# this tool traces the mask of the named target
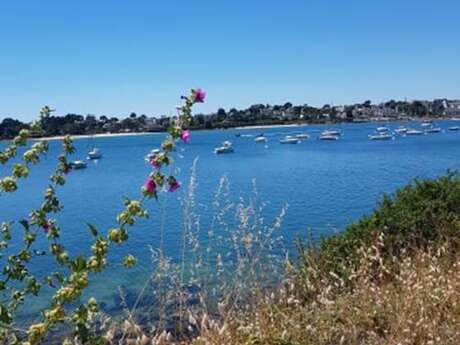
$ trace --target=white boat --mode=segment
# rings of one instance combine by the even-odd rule
[[[301,140],[305,140],[310,138],[310,135],[306,133],[300,133],[302,134],[297,134],[296,137],[297,138]]]
[[[102,152],[97,148],[93,148],[92,150],[88,152],[88,156],[87,158],[91,160],[92,159],[98,159],[102,158]]]
[[[424,120],[423,122],[422,120],[421,126],[423,127],[427,127],[432,126],[432,120]]]
[[[450,131],[458,131],[460,130],[460,126],[452,126],[447,129]]]
[[[384,126],[380,127],[377,127],[376,131],[379,133],[385,133],[390,131],[389,128],[388,128]]]
[[[233,153],[234,151],[232,144],[230,141],[225,141],[221,144],[223,145],[220,147],[215,148],[214,151],[216,154]]]
[[[321,140],[327,140],[334,141],[339,140],[339,136],[338,135],[326,134],[322,133],[319,138]]]
[[[280,143],[283,144],[298,144],[300,141],[301,140],[297,138],[292,136],[285,136],[284,138],[280,140]]]
[[[406,127],[402,126],[399,127],[394,130],[395,132],[396,133],[400,135],[403,135],[407,133],[408,129]]]
[[[261,135],[259,136],[258,136],[254,139],[256,143],[267,143],[268,141],[267,137],[263,136],[265,135]]]
[[[341,135],[341,131],[339,130],[329,129],[324,130],[321,134],[323,137],[323,135],[328,136],[330,135],[335,136],[339,136]]]
[[[373,135],[369,135],[369,139],[372,140],[389,140],[393,139],[393,136],[391,134],[387,133],[380,133]]]
[[[424,132],[419,130],[413,129],[409,129],[406,131],[406,135],[423,135],[424,133]]]
[[[81,160],[75,160],[77,161],[70,162],[70,166],[74,169],[83,169],[87,167],[87,166],[86,162],[85,162]]]
[[[443,130],[439,127],[436,127],[432,126],[424,131],[426,132],[424,133],[439,133]]]

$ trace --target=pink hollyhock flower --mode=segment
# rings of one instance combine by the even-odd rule
[[[181,138],[184,143],[188,143],[190,141],[191,137],[191,132],[188,130],[183,130],[181,134]]]
[[[203,103],[205,99],[206,95],[206,93],[200,88],[196,89],[195,88],[194,93],[195,99],[193,100],[197,103]]]
[[[157,169],[158,169],[162,166],[161,165],[157,160],[157,156],[153,156],[150,160],[150,164],[156,168]]]
[[[178,181],[174,180],[169,182],[169,187],[168,191],[171,192],[175,192],[176,190],[180,188],[180,183]]]
[[[45,234],[48,234],[49,230],[51,229],[52,225],[50,222],[46,222],[43,226],[43,227]]]
[[[143,187],[146,192],[152,194],[154,193],[156,189],[156,185],[154,181],[150,176],[145,182]]]

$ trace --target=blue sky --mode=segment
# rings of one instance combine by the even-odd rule
[[[208,92],[208,101],[197,110],[204,112],[214,111],[219,107],[245,107],[255,103],[285,103],[321,105],[328,103],[340,104],[370,100],[374,102],[390,99],[429,99],[439,97],[460,98],[460,0],[388,0],[383,1],[343,0],[226,1],[222,0],[154,1],[81,0],[77,1],[25,0],[21,1],[3,1],[0,5],[0,119],[9,116],[27,120],[33,119],[42,105],[51,104],[60,114],[71,113],[124,116],[133,111],[139,114],[155,115],[173,113],[179,96],[191,87],[202,87]]]

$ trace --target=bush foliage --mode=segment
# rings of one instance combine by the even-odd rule
[[[363,218],[356,223],[349,225],[344,232],[332,236],[323,240],[318,253],[318,259],[330,270],[341,272],[340,263],[355,257],[358,247],[369,245],[375,238],[377,233],[383,233],[385,237],[385,248],[387,255],[398,255],[403,250],[410,250],[416,248],[421,248],[447,240],[459,242],[460,236],[460,175],[456,172],[450,172],[446,175],[432,180],[416,180],[412,183],[396,191],[394,195],[385,195],[378,208],[370,215]]]

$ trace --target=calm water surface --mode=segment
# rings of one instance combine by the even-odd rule
[[[366,138],[375,128],[375,124],[349,124],[335,126],[343,130],[343,137],[337,142],[316,140],[317,136],[327,126],[308,126],[289,128],[202,131],[193,133],[192,142],[176,151],[175,168],[180,180],[186,183],[189,178],[193,160],[198,157],[197,174],[198,188],[196,194],[202,227],[206,228],[210,221],[213,196],[222,176],[227,176],[231,185],[231,196],[234,200],[250,195],[252,188],[252,179],[256,180],[260,200],[267,202],[263,216],[271,222],[285,203],[289,205],[282,230],[288,247],[292,247],[293,239],[299,236],[305,237],[310,230],[315,237],[339,231],[376,207],[383,193],[390,193],[415,177],[434,177],[452,169],[460,169],[460,132],[446,131],[454,122],[439,122],[446,132],[421,136],[399,137],[390,141],[371,141]],[[145,154],[160,144],[165,134],[154,134],[143,136],[120,137],[74,140],[77,151],[74,157],[83,159],[92,142],[105,154],[101,160],[88,162],[88,169],[71,172],[67,183],[58,193],[65,207],[58,219],[62,229],[62,240],[74,254],[88,247],[91,239],[85,223],[89,222],[104,230],[116,226],[115,217],[122,207],[122,196],[138,197],[138,191],[150,169],[144,161]],[[141,286],[151,272],[149,244],[157,248],[160,241],[161,210],[157,202],[151,201],[149,205],[150,218],[139,222],[130,232],[130,240],[111,255],[114,263],[107,272],[98,276],[91,292],[110,305],[116,286],[125,285],[135,290]],[[33,168],[29,179],[20,182],[20,192],[0,197],[0,221],[17,220],[27,217],[29,210],[40,205],[48,177],[54,168],[61,143],[51,140],[49,154],[40,166]],[[186,191],[183,187],[178,193],[167,194],[164,224],[166,254],[177,258],[182,230],[182,214],[180,200]],[[282,145],[277,141],[284,136],[302,132],[308,133],[313,137],[297,145]],[[212,149],[227,138],[234,143],[235,153],[216,156]],[[138,256],[139,264],[129,271],[117,264],[127,252]],[[262,132],[269,138],[268,144],[256,144],[252,138],[236,138],[236,133],[257,135]],[[50,268],[49,257],[38,258],[33,269],[41,275]],[[43,307],[42,301],[36,299],[28,311]],[[0,167],[0,177],[11,169],[7,167]],[[16,228],[16,239],[20,239],[20,228]],[[44,246],[47,242],[43,237],[38,246]],[[393,129],[398,124],[390,124]]]

